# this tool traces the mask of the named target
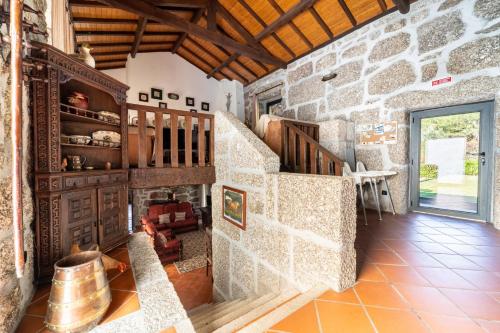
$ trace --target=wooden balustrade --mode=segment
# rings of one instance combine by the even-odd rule
[[[128,109],[137,111],[138,143],[138,161],[137,166],[139,169],[151,167],[160,168],[186,168],[214,166],[214,115],[205,113],[197,113],[178,110],[158,108],[149,106],[133,104],[127,104]],[[147,155],[147,140],[152,140],[147,138],[147,121],[152,117],[148,117],[148,113],[152,113],[154,121],[154,163]],[[169,115],[170,136],[169,140],[170,144],[168,147],[164,147],[164,115]],[[179,147],[180,141],[179,135],[180,131],[179,124],[179,120],[184,120],[184,147]],[[197,130],[196,139],[193,143],[193,132],[195,132],[195,122],[197,122]],[[210,126],[205,126],[208,120]],[[196,163],[192,162],[196,159]]]
[[[312,174],[333,175],[340,176],[342,173],[343,161],[338,158],[325,148],[319,144],[319,126],[311,124],[307,124],[307,126],[302,126],[302,129],[297,126],[294,121],[286,121],[282,122],[282,151],[281,162],[284,167],[292,172],[296,172]]]

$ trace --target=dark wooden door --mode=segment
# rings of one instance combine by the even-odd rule
[[[123,237],[127,234],[127,190],[126,186],[112,186],[98,189],[98,202],[99,224],[99,243],[101,250],[105,250],[116,243],[116,239]]]
[[[88,249],[93,244],[97,244],[97,207],[96,192],[93,188],[92,190],[68,192],[62,194],[61,199],[61,220],[62,232],[63,256],[70,254],[72,244],[78,244],[82,250]]]

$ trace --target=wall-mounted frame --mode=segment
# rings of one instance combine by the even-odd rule
[[[159,102],[159,108],[166,109],[168,108],[167,103],[163,102]]]
[[[204,111],[209,111],[209,103],[207,102],[202,102],[201,105],[201,109]]]
[[[197,109],[190,109],[190,112],[192,112],[196,113],[197,111]]]
[[[142,102],[148,102],[149,100],[149,95],[147,93],[139,92],[139,101]]]
[[[195,104],[195,99],[192,97],[186,97],[186,106],[194,106]]]
[[[226,186],[223,186],[222,191],[222,217],[229,222],[241,229],[244,230],[246,229],[246,192]]]
[[[151,97],[152,99],[161,100],[163,99],[163,90],[158,88],[151,88]]]
[[[168,93],[167,97],[170,99],[175,100],[179,100],[179,94],[173,93]]]

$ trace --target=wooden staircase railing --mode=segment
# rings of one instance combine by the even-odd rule
[[[282,121],[282,138],[281,163],[284,168],[291,172],[298,172],[302,173],[341,176],[344,162],[337,157],[328,150],[319,144],[319,127],[315,128],[308,126],[304,127],[308,132],[301,129],[292,121]]]

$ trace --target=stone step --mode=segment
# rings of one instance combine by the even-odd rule
[[[215,304],[208,308],[206,310],[199,313],[190,318],[193,324],[193,326],[197,324],[197,323],[201,321],[206,320],[206,318],[213,318],[214,315],[218,313],[221,314],[225,313],[226,311],[232,307],[232,306],[245,301],[245,299],[236,299],[238,300],[227,301],[220,303]]]
[[[257,308],[261,307],[271,300],[276,298],[277,294],[267,294],[256,299],[252,301],[244,301],[232,306],[227,313],[223,315],[219,314],[211,318],[206,323],[202,323],[194,326],[197,333],[206,333],[213,332],[219,328],[235,320]]]
[[[325,286],[317,286],[301,294],[276,308],[262,317],[254,321],[238,330],[238,333],[257,333],[264,332],[279,322],[311,301],[329,290],[329,287]]]
[[[201,305],[200,305],[195,308],[191,309],[192,310],[187,311],[188,316],[191,318],[197,314],[201,312],[206,310],[214,305],[214,303],[206,303]]]
[[[228,333],[235,332],[256,320],[266,315],[272,311],[282,306],[296,297],[300,295],[300,292],[293,290],[289,290],[283,292],[266,303],[260,306],[255,308],[247,313],[242,315],[234,320],[219,328],[214,331],[214,333]]]

